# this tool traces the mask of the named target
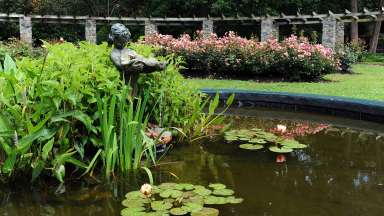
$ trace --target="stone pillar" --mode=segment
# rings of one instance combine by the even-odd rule
[[[213,20],[206,19],[208,20],[203,20],[202,28],[202,32],[204,37],[209,37],[213,32],[214,34],[214,24]]]
[[[30,45],[32,45],[33,42],[32,37],[32,26],[31,17],[25,16],[19,18],[20,37],[20,40]]]
[[[335,18],[336,17],[329,16],[323,20],[322,40],[322,44],[326,47],[330,48],[335,49],[337,33],[336,30],[337,22]]]
[[[261,35],[260,40],[262,41],[266,41],[267,39],[272,37],[278,39],[279,35],[279,28],[277,24],[274,24],[274,23],[273,19],[265,19],[261,21]]]
[[[344,45],[345,40],[344,42],[345,29],[344,22],[337,22],[336,29],[336,44]]]
[[[146,21],[145,22],[145,36],[149,36],[149,35],[158,33],[158,29],[156,23],[152,21],[148,20]]]
[[[85,35],[86,41],[88,41],[90,43],[96,44],[97,40],[97,31],[96,20],[92,19],[87,19],[85,25]]]

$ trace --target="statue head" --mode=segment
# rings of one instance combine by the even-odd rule
[[[127,44],[131,36],[131,34],[128,28],[126,28],[123,24],[119,23],[115,23],[117,24],[112,25],[110,34],[109,35],[109,40],[114,44],[115,48],[119,49],[123,49]]]

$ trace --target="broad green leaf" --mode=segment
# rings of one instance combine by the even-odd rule
[[[11,174],[9,173],[13,172],[15,163],[16,163],[16,152],[12,152],[7,158],[4,163],[2,169],[3,173],[7,174]]]
[[[4,73],[8,74],[13,73],[17,72],[16,71],[16,65],[14,61],[12,59],[8,54],[6,54],[4,60]]]
[[[53,138],[45,144],[42,149],[42,156],[43,160],[47,160],[50,152],[52,151],[53,146],[54,142],[54,138]]]
[[[34,166],[31,168],[33,168],[32,171],[32,176],[31,181],[34,182],[40,175],[44,168],[45,164],[45,162],[41,160],[37,160],[39,161],[35,162]]]

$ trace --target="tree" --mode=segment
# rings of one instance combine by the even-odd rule
[[[378,18],[378,20],[376,21],[373,33],[373,35],[370,41],[369,52],[372,53],[376,53],[377,50],[378,42],[380,34],[381,27],[382,21],[381,19],[384,18],[382,15],[379,15]],[[379,8],[384,7],[384,0],[381,0],[380,3]]]

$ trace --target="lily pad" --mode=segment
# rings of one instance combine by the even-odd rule
[[[208,205],[219,205],[226,204],[227,202],[226,198],[222,197],[219,197],[210,195],[210,196],[205,197],[204,199],[204,203]]]
[[[180,184],[175,185],[174,189],[179,190],[188,190],[186,191],[192,190],[194,189],[194,185],[193,184],[189,184],[184,183]]]
[[[230,196],[234,194],[234,191],[233,190],[224,188],[225,189],[217,189],[213,191],[214,196],[215,195],[222,196]]]
[[[203,205],[202,205],[195,203],[185,203],[185,205],[181,207],[185,210],[192,213],[195,212],[201,211],[203,209]]]
[[[162,211],[167,210],[172,208],[174,206],[171,203],[162,201],[152,201],[151,204],[151,208],[155,211]]]
[[[178,184],[171,182],[165,182],[167,183],[163,183],[158,186],[161,190],[171,189],[175,189],[173,188]]]
[[[198,212],[194,212],[190,215],[193,216],[218,216],[219,214],[219,210],[212,208],[204,208],[200,211]]]
[[[126,207],[131,208],[143,207],[145,203],[146,202],[144,202],[140,199],[135,199],[137,200],[131,199],[127,199],[122,201],[122,205]]]
[[[221,189],[225,189],[227,187],[223,184],[219,183],[212,183],[207,187],[213,188],[215,190]]]
[[[273,146],[269,147],[269,150],[276,153],[288,153],[294,151],[292,150],[294,149],[290,148],[284,146],[280,148],[276,146]]]
[[[174,215],[184,215],[188,213],[189,212],[182,208],[172,208],[170,211],[171,214]]]
[[[291,139],[286,139],[278,143],[286,147],[294,149],[298,149],[307,148],[307,145],[302,144],[295,140]]]
[[[178,190],[169,189],[162,191],[160,194],[159,193],[160,197],[165,198],[178,198],[182,196],[183,194],[184,193]]]
[[[264,148],[264,147],[263,145],[255,144],[243,144],[239,146],[239,148],[249,150],[259,150]]]
[[[128,193],[124,196],[128,199],[134,199],[141,198],[145,198],[145,196],[139,191],[133,191]]]
[[[197,188],[199,189],[195,189],[194,192],[195,193],[201,196],[206,196],[211,194],[212,192],[211,190],[204,188]]]
[[[268,142],[264,139],[256,138],[253,139],[249,140],[249,143],[266,144]]]
[[[237,198],[233,196],[230,196],[226,198],[228,203],[233,204],[238,204],[243,202],[245,200],[242,198]]]
[[[121,215],[124,216],[137,216],[145,214],[145,208],[143,207],[138,207],[136,208],[126,208],[121,211]]]

